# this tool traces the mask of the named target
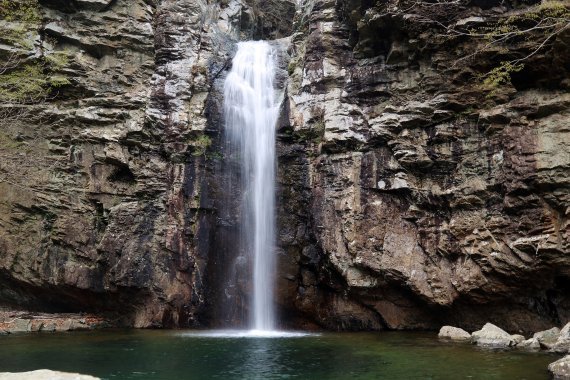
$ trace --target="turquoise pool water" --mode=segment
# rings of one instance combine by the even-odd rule
[[[219,334],[215,335],[185,330],[145,330],[48,333],[0,336],[0,371],[25,371],[43,368],[89,374],[106,379],[170,380],[201,379],[447,379],[511,380],[515,379],[548,380],[547,365],[559,357],[551,354],[484,350],[468,344],[443,343],[437,340],[435,333],[393,332],[365,333],[329,333],[283,337],[254,337]]]

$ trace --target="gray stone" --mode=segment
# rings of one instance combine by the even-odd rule
[[[443,326],[440,330],[438,334],[438,338],[451,340],[458,341],[471,341],[471,335],[466,331],[460,328],[455,327],[451,326]]]
[[[517,348],[534,351],[536,350],[540,350],[541,347],[539,341],[535,338],[532,338],[525,340],[517,344]]]
[[[548,367],[548,371],[551,373],[553,380],[570,380],[570,355],[568,355],[552,363]]]
[[[510,336],[512,338],[514,342],[517,346],[524,341],[525,341],[526,338],[522,335],[516,334],[514,334]]]
[[[566,353],[570,352],[570,322],[564,326],[560,332],[560,334],[556,342],[550,349],[554,352],[562,353]]]
[[[494,348],[504,348],[516,345],[515,344],[515,341],[512,336],[505,331],[498,327],[490,323],[486,323],[481,330],[476,331],[472,333],[472,340],[476,345]]]
[[[10,332],[14,333],[27,332],[31,331],[31,321],[28,319],[23,319],[17,318],[14,322],[13,326],[10,331]]]
[[[560,335],[560,329],[554,326],[553,328],[535,333],[532,337],[537,339],[543,348],[551,349],[556,344]]]

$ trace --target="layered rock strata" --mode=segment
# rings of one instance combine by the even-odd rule
[[[121,323],[140,327],[197,325],[205,304],[207,266],[216,260],[208,255],[215,249],[215,189],[209,188],[221,160],[213,143],[221,129],[208,120],[208,97],[212,83],[226,68],[236,41],[251,31],[248,25],[255,25],[258,36],[270,29],[274,38],[287,33],[281,20],[273,20],[271,29],[250,6],[237,1],[221,4],[193,0],[163,1],[60,1],[15,1],[14,8],[0,24],[7,33],[0,44],[1,62],[18,62],[5,72],[62,56],[56,75],[63,83],[35,104],[17,106],[29,110],[25,116],[3,119],[0,134],[0,302],[2,306],[46,312],[97,312]],[[16,39],[10,38],[12,30],[26,30]],[[282,9],[295,11],[293,3],[283,2]],[[2,98],[2,107],[11,107],[11,97]]]
[[[570,32],[565,29],[548,40],[498,87],[487,89],[480,78],[506,61],[527,56],[533,50],[523,41],[515,41],[506,49],[454,32],[496,26],[500,20],[529,12],[536,5],[475,0],[426,17],[391,2],[309,0],[299,4],[292,26],[296,3],[288,0],[206,2],[201,0],[73,1],[42,0],[25,44],[16,49],[24,63],[58,52],[68,57],[59,74],[68,81],[32,111],[31,117],[1,124],[0,143],[0,305],[44,312],[93,312],[136,327],[216,325],[226,316],[217,306],[227,297],[225,282],[237,264],[231,251],[239,222],[239,209],[223,206],[240,196],[227,186],[235,174],[224,159],[221,87],[237,40],[253,38],[280,39],[281,65],[289,71],[279,79],[286,91],[278,127],[279,173],[279,257],[278,300],[284,325],[337,329],[438,328],[446,323],[473,330],[489,320],[511,331],[537,331],[570,320],[568,235],[570,143],[568,80]],[[238,323],[248,311],[240,299],[251,286],[245,279],[230,296],[239,307],[227,321]],[[2,36],[0,56],[13,57],[14,47]],[[14,29],[16,21],[2,20],[2,28]]]
[[[297,311],[329,328],[435,328],[448,323],[472,330],[489,320],[513,331],[535,331],[569,321],[569,225],[568,221],[570,152],[568,79],[570,34],[566,28],[527,58],[522,69],[511,74],[511,80],[489,89],[483,77],[503,62],[532,54],[532,42],[513,41],[506,49],[456,31],[493,30],[501,21],[537,11],[535,5],[518,6],[502,2],[472,2],[440,12],[437,4],[421,13],[412,6],[406,10],[391,2],[317,1],[305,3],[297,18],[299,26],[292,38],[288,111],[289,124],[281,128],[282,244],[284,261],[293,257],[300,266],[289,263],[283,286],[297,291],[283,304],[294,305]],[[526,39],[540,43],[540,33]]]
[[[81,330],[87,330],[107,327],[111,327],[110,323],[96,315],[66,314],[54,314],[40,313],[18,312],[9,311],[9,312],[0,311],[0,335],[16,333],[37,332],[59,332]]]

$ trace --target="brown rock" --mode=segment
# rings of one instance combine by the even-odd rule
[[[486,41],[453,36],[404,16],[401,2],[389,0],[371,8],[361,1],[303,1],[292,21],[296,1],[217,1],[193,0],[135,1],[81,0],[41,2],[42,23],[29,28],[26,57],[64,55],[68,62],[61,71],[70,83],[57,89],[57,97],[29,108],[31,118],[0,122],[0,304],[31,310],[89,312],[136,327],[198,326],[244,320],[250,285],[247,275],[248,262],[233,255],[243,216],[233,200],[243,196],[229,187],[240,180],[227,161],[220,137],[224,123],[220,114],[223,82],[237,39],[291,36],[277,42],[280,70],[276,83],[286,85],[279,126],[279,204],[280,306],[287,321],[336,329],[437,328],[443,325],[460,325],[472,331],[490,319],[510,331],[538,331],[570,318],[568,189],[569,157],[568,33],[555,35],[505,85],[488,92],[477,80],[505,61],[528,55],[528,39],[481,52],[474,60],[464,60],[466,53],[480,51]],[[436,22],[456,28],[491,23],[499,17],[494,10],[458,5],[451,11],[433,15]],[[232,317],[217,307],[225,297],[226,281],[239,269]],[[23,321],[20,331],[80,328],[82,324],[46,321],[29,327]],[[20,48],[1,46],[0,55],[6,56]],[[535,9],[522,3],[516,8],[520,14]]]

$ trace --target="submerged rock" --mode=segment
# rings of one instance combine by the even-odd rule
[[[84,375],[75,373],[69,373],[49,370],[44,369],[26,372],[13,373],[7,372],[0,373],[0,380],[100,380],[100,378],[88,375]]]
[[[486,323],[481,330],[476,331],[472,333],[472,342],[480,346],[495,348],[503,348],[510,347],[516,345],[515,340],[510,334],[498,327],[490,323]]]
[[[463,329],[451,326],[443,326],[440,330],[438,334],[438,338],[451,340],[458,341],[471,341],[471,334],[464,330]]]
[[[570,380],[570,355],[568,355],[552,363],[547,367],[552,376],[553,380]]]

